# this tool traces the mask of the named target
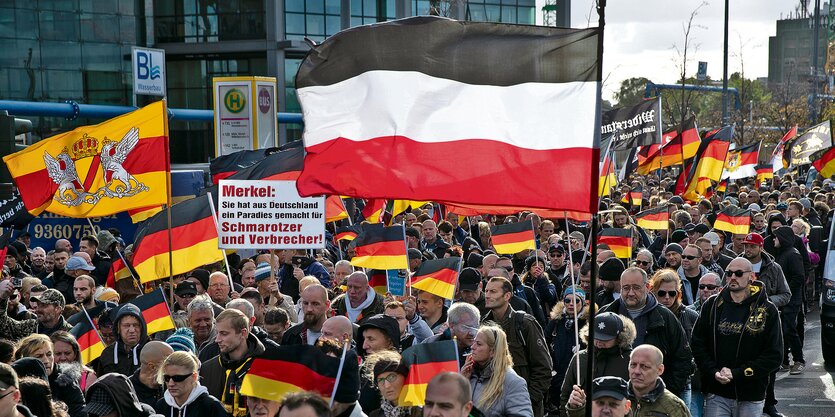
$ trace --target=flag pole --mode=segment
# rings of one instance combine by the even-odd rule
[[[81,305],[82,310],[89,321],[89,322],[94,330],[97,334],[100,340],[100,341],[104,342],[103,341],[99,332],[96,326],[83,303],[79,304]]]
[[[141,290],[141,284],[137,278],[133,273],[128,263],[121,252],[117,248],[116,252],[119,256],[122,261],[133,279],[136,283],[138,288]],[[86,218],[86,219],[91,228],[93,234],[97,233],[95,228],[90,218]],[[115,272],[114,274],[114,282],[115,280]]]
[[[537,236],[537,234],[535,228],[534,228],[532,219],[531,218],[532,233],[533,231],[535,246],[534,250],[535,258],[535,263],[539,263],[538,253],[539,251],[536,246]],[[543,273],[546,273],[544,268],[545,266],[545,261],[543,258]],[[540,244],[540,249],[542,245],[543,244]]]
[[[347,352],[349,344],[350,344],[349,340],[345,339],[343,341],[343,349],[337,374],[335,378],[335,382],[333,390],[329,400],[329,408],[332,408],[339,383],[343,370]]]
[[[574,331],[575,345],[579,351],[579,336],[578,315],[576,303],[574,303]],[[573,269],[573,260],[572,251],[568,250],[570,263],[569,268],[572,286],[576,292],[576,288],[577,290],[575,276]],[[580,371],[579,359],[576,363],[577,377],[577,381],[580,381],[581,376]],[[566,230],[568,230],[569,224],[567,213],[564,211]],[[569,238],[569,250],[570,248],[570,236]]]
[[[457,340],[457,336],[453,336],[454,348],[455,352],[456,362],[458,365],[458,370],[459,374],[461,370],[461,365],[459,359],[458,361],[459,355],[459,350]]]
[[[173,236],[172,227],[171,208],[173,204],[170,154],[170,139],[168,126],[167,109],[167,99],[163,97],[165,115],[163,118],[165,135],[166,135],[165,147],[166,169],[167,167],[166,178],[167,199],[166,203],[168,244],[169,272],[169,285],[170,297],[172,304],[174,301],[174,286],[173,263]]]
[[[230,287],[230,291],[234,291],[234,284],[232,280],[232,272],[228,260],[226,256],[225,250],[219,248],[226,267],[227,272],[227,276],[229,283]],[[217,219],[215,207],[212,195],[212,193],[207,193],[211,209],[213,222],[215,226],[217,232],[219,233],[219,229]]]
[[[402,224],[403,236],[404,245],[406,250],[406,255],[407,259],[406,268],[407,272],[406,279],[408,286],[408,297],[412,297],[411,282],[411,272],[408,255],[409,247],[408,249],[408,244],[405,227],[405,219]]]

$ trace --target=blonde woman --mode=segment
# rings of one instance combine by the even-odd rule
[[[154,410],[165,417],[227,417],[227,413],[223,405],[214,397],[209,394],[207,388],[201,385],[198,378],[198,374],[200,365],[196,356],[190,352],[179,351],[171,354],[163,362],[159,369],[158,381],[165,389],[163,398],[158,401]]]
[[[58,331],[53,333],[50,337],[53,344],[53,351],[56,363],[61,364],[61,363],[76,364],[81,367],[81,375],[79,383],[82,390],[86,392],[87,388],[96,382],[97,377],[94,371],[90,368],[82,364],[81,360],[80,346],[75,337],[70,333],[63,331]]]
[[[478,331],[471,349],[471,353],[461,370],[461,374],[470,380],[473,404],[488,417],[533,417],[533,411],[526,383],[512,368],[513,362],[508,347],[506,334],[501,328],[495,325],[484,325]]]
[[[369,417],[422,417],[423,413],[421,407],[399,406],[398,399],[408,373],[408,367],[402,363],[401,355],[395,351],[385,350],[368,356],[364,365],[368,378],[372,381],[382,397],[380,408],[375,410],[364,410]]]
[[[85,401],[83,393],[79,385],[81,374],[81,367],[75,364],[64,364],[58,365],[55,361],[53,344],[48,336],[40,334],[32,334],[19,341],[15,355],[15,359],[28,358],[34,358],[41,362],[45,370],[54,400],[61,401],[67,405],[69,417],[86,417],[84,410]]]

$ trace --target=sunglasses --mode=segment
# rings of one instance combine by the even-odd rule
[[[670,298],[674,298],[677,296],[678,292],[677,290],[663,291],[665,290],[661,290],[657,291],[658,298],[663,298],[669,296]]]
[[[739,278],[743,277],[745,273],[751,272],[753,271],[748,271],[738,270],[734,271],[730,270],[726,270],[725,272],[726,276],[731,277],[735,276]]]
[[[566,298],[563,300],[565,304],[574,303],[574,304],[582,302],[582,300],[578,298]]]
[[[701,284],[697,287],[701,290],[707,289],[712,290],[719,288],[720,287],[716,285],[706,284]]]
[[[513,266],[507,266],[503,268],[505,269],[505,270],[509,272],[513,272],[514,270]]]
[[[690,260],[694,260],[700,258],[699,256],[687,255],[682,255],[682,258],[685,259]]]
[[[172,381],[173,378],[174,382],[179,383],[184,381],[192,376],[192,374],[186,374],[184,375],[163,375],[163,379],[165,383],[168,383],[171,379]]]
[[[650,265],[650,261],[646,261],[636,260],[634,261],[636,265],[642,265],[646,266]]]

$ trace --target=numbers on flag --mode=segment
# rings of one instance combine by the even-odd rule
[[[34,238],[39,239],[76,239],[76,240],[88,235],[96,235],[100,230],[99,226],[93,229],[88,225],[74,224],[76,225],[64,224],[58,224],[54,225],[46,224],[37,224],[33,226]]]

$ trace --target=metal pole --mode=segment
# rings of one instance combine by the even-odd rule
[[[730,0],[725,0],[724,5],[724,31],[723,54],[723,75],[722,98],[722,122],[723,126],[729,124],[728,105],[728,43],[729,1]]]
[[[810,124],[813,125],[817,123],[818,117],[817,107],[818,85],[818,57],[820,26],[820,0],[815,0],[815,9],[813,15],[814,22],[813,25],[813,40],[812,63],[812,76],[810,104]]]

